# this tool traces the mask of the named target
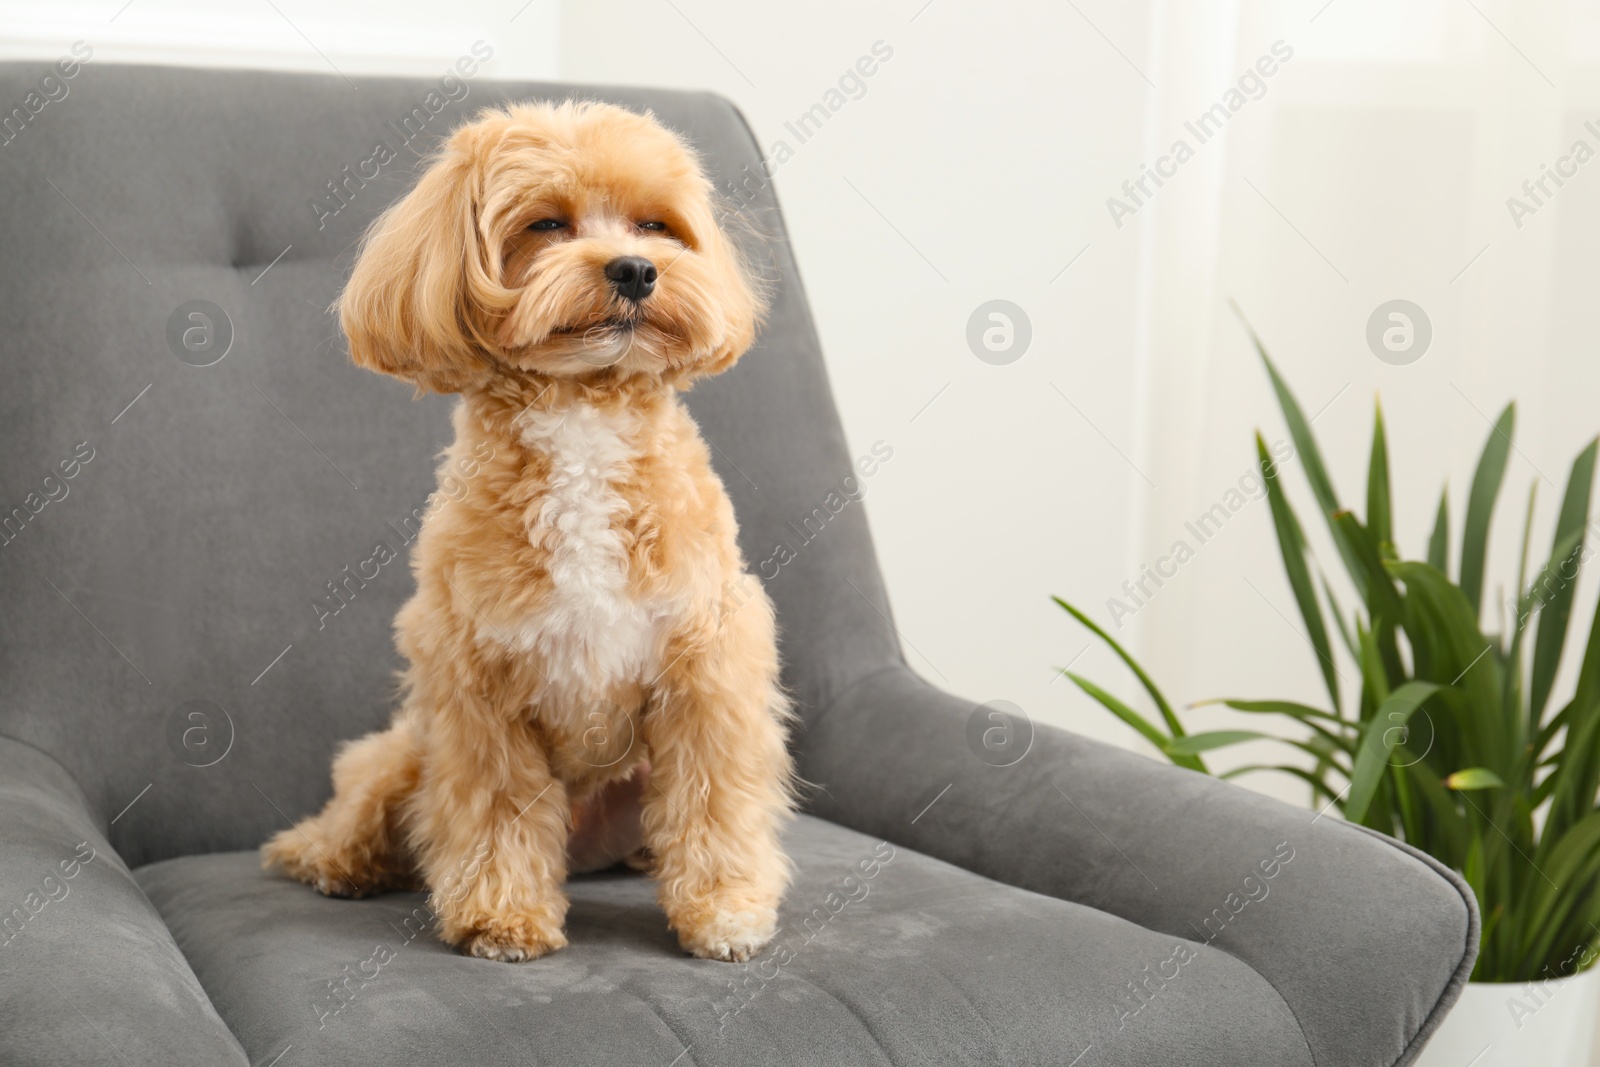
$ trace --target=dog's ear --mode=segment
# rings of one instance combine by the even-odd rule
[[[708,200],[701,210],[705,213],[691,222],[691,228],[704,236],[700,250],[716,276],[718,282],[711,288],[718,296],[718,311],[724,327],[723,336],[709,355],[697,363],[693,369],[694,376],[711,376],[726,370],[749,349],[769,308],[766,288],[756,276],[748,259],[729,233],[729,228],[748,223],[730,208],[723,212],[724,221],[719,225],[716,208]]]
[[[349,281],[336,304],[352,358],[358,365],[412,382],[420,391],[457,392],[485,378],[492,367],[484,350],[484,301],[492,302],[499,278],[490,276],[478,233],[471,129],[459,130],[409,194],[383,212],[367,231]]]

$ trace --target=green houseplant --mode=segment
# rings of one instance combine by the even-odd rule
[[[1507,406],[1490,433],[1472,481],[1457,556],[1452,562],[1449,498],[1441,495],[1424,559],[1403,558],[1393,531],[1387,442],[1381,408],[1376,409],[1363,518],[1340,503],[1307,420],[1289,388],[1252,332],[1292,436],[1307,481],[1359,603],[1348,613],[1340,607],[1309,546],[1259,432],[1256,445],[1282,561],[1315,655],[1329,702],[1323,708],[1282,700],[1212,700],[1241,712],[1291,719],[1302,736],[1291,740],[1249,729],[1188,733],[1170,701],[1131,655],[1082,611],[1059,597],[1053,599],[1125,661],[1159,712],[1159,724],[1082,675],[1066,672],[1073,682],[1181,766],[1206,773],[1205,753],[1264,737],[1305,754],[1294,762],[1238,767],[1223,777],[1276,769],[1309,783],[1316,806],[1335,805],[1346,819],[1405,840],[1461,872],[1478,898],[1483,918],[1482,948],[1472,978],[1478,982],[1517,982],[1568,976],[1592,961],[1600,913],[1600,619],[1589,627],[1575,689],[1564,704],[1551,699],[1567,640],[1578,574],[1591,553],[1586,534],[1597,447],[1592,441],[1573,462],[1548,559],[1528,576],[1528,528],[1525,524],[1516,600],[1500,613],[1483,610],[1485,560],[1490,525],[1512,445],[1515,406]],[[1341,642],[1360,673],[1353,685],[1335,664],[1334,640]],[[1486,634],[1481,618],[1503,614],[1498,630]]]

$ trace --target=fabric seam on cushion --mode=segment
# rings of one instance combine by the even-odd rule
[[[625,983],[617,988],[624,990],[633,997],[635,1002],[652,1014],[661,1025],[684,1049],[679,1055],[680,1061],[687,1057],[686,1067],[700,1067],[692,1052],[695,1043],[684,1040],[684,1035],[678,1032],[678,1028],[668,1021],[658,1005],[628,986],[632,983]]]
[[[1217,946],[1209,946],[1235,960],[1259,978],[1261,982],[1276,994],[1302,1038],[1312,1067],[1318,1067],[1319,1060],[1303,1024],[1283,993],[1263,974],[1248,961],[1235,953]],[[1195,942],[1202,945],[1206,943]]]
[[[861,1029],[877,1048],[880,1055],[885,1063],[893,1065],[897,1062],[890,1053],[882,1038],[862,1010],[848,1002],[843,996],[823,985],[815,978],[803,973],[795,977],[837,1004],[850,1016],[856,1020]]]

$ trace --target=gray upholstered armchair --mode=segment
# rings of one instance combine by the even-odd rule
[[[1459,879],[1394,841],[1138,756],[1042,727],[1020,761],[978,758],[968,740],[974,705],[924,684],[902,661],[860,503],[833,508],[803,544],[794,531],[852,471],[800,282],[750,133],[728,102],[707,95],[484,83],[452,102],[421,81],[144,69],[83,64],[64,98],[31,97],[44,65],[0,65],[7,140],[0,147],[0,436],[0,1061],[10,1064],[777,1064],[1376,1065],[1408,1062],[1457,993],[1474,957],[1478,917]],[[654,111],[698,144],[720,186],[740,184],[778,284],[773,315],[757,346],[732,372],[698,387],[691,399],[738,509],[746,552],[778,604],[787,676],[805,722],[794,743],[812,794],[788,841],[799,870],[774,947],[744,967],[684,956],[640,875],[610,872],[573,883],[569,949],[522,967],[463,958],[436,941],[421,894],[331,900],[259,867],[255,846],[325,800],[333,747],[386,721],[392,701],[391,619],[412,585],[404,564],[373,565],[380,543],[402,558],[428,494],[450,404],[351,367],[328,308],[363,226],[414,179],[414,159],[480,103],[579,92]]]

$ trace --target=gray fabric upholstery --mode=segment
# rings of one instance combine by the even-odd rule
[[[31,747],[0,737],[0,999],[0,1062],[15,1067],[30,1065],[136,1063],[242,1065],[248,1062],[163,922],[105,836],[105,821],[91,813],[81,791],[59,764]]]
[[[0,735],[21,740],[0,764],[0,885],[21,893],[85,839],[101,853],[5,953],[0,989],[0,1062],[104,1062],[101,1035],[138,1062],[227,1063],[241,1056],[122,866],[136,867],[206,993],[257,1063],[293,1042],[308,1062],[384,1047],[386,1064],[432,1063],[463,1041],[514,1062],[620,1062],[696,1046],[682,1062],[1070,1062],[1136,979],[1149,1001],[1093,1062],[1386,1064],[1404,1060],[1455,995],[1476,949],[1476,916],[1458,881],[1389,842],[1152,762],[1042,729],[1022,764],[990,769],[965,747],[968,705],[918,683],[901,661],[860,503],[830,505],[853,472],[792,255],[748,130],[728,102],[705,94],[466,82],[470,95],[430,116],[408,147],[393,128],[437,87],[432,82],[233,72],[140,69],[89,62],[0,149],[0,366]],[[640,880],[607,876],[578,886],[571,950],[522,969],[459,959],[422,938],[395,963],[416,973],[378,988],[302,1044],[311,987],[368,958],[373,931],[414,906],[409,896],[341,904],[258,872],[246,850],[324,801],[334,745],[385,722],[392,705],[391,621],[412,581],[392,563],[320,626],[316,603],[381,541],[405,557],[408,519],[429,494],[451,404],[351,367],[328,307],[364,225],[414,181],[419,156],[481,104],[575,93],[651,109],[698,144],[719,187],[743,183],[753,251],[775,287],[772,320],[748,357],[689,397],[735,504],[751,564],[791,551],[766,584],[779,610],[787,683],[806,722],[795,742],[817,816],[793,836],[803,875],[787,906],[803,913],[863,847],[883,837],[902,849],[880,890],[835,921],[738,1020],[744,1044],[715,1046],[706,1007],[732,970],[678,957]],[[169,318],[192,299],[220,305],[233,325],[232,349],[211,367],[180,360],[168,345]],[[0,63],[0,101],[24,101],[46,65]],[[1269,886],[1207,945],[1200,925],[1229,895]],[[402,154],[371,180],[346,179],[382,139]],[[1243,881],[1285,841],[1297,851],[1269,883]],[[1168,964],[1179,938],[1195,964]],[[48,976],[77,1004],[48,996]]]
[[[1457,876],[1400,844],[1312,811],[1293,809],[1211,777],[1164,766],[1137,755],[1053,729],[1038,729],[1029,752],[1014,766],[994,767],[974,758],[965,741],[972,705],[936,690],[899,666],[865,678],[812,723],[799,767],[803,776],[828,784],[814,805],[815,813],[868,833],[884,835],[1000,881],[1093,907],[1169,934],[1203,941],[1237,956],[1269,980],[1293,1012],[1323,1067],[1396,1062],[1456,997],[1476,955],[1479,921],[1470,891]],[[1285,841],[1295,854],[1279,878],[1267,883],[1259,868]]]
[[[635,1063],[665,1067],[690,1046],[681,1063],[743,1067],[755,1065],[1066,1063],[1092,1045],[1082,1064],[1227,1063],[1236,1067],[1301,1067],[1312,1062],[1296,1022],[1266,980],[1229,953],[1200,946],[1141,1012],[1122,1020],[1133,1004],[1124,987],[1190,943],[1087,907],[1009,886],[820,820],[803,817],[787,841],[801,872],[787,898],[777,943],[794,953],[781,964],[775,950],[742,967],[687,958],[663,925],[648,881],[630,872],[574,879],[568,926],[571,947],[528,967],[485,967],[435,941],[424,909],[422,894],[394,894],[358,903],[319,897],[280,877],[263,878],[251,853],[180,858],[141,869],[138,876],[253,1062],[262,1063],[292,1044],[293,1063],[326,1065],[416,1063],[609,1065]]]

